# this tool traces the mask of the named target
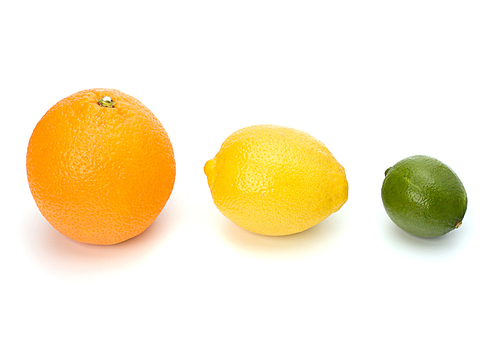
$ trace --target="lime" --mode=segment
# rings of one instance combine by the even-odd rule
[[[399,227],[410,234],[422,237],[435,237],[443,235],[459,227],[467,209],[467,196],[464,186],[454,171],[448,166],[436,159],[428,156],[418,155],[403,159],[385,171],[385,177],[382,187],[382,200],[386,211],[391,220]]]

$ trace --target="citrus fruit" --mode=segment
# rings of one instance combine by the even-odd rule
[[[54,228],[64,235],[81,242],[106,245],[118,243],[140,234],[153,222],[163,209],[173,189],[176,170],[173,150],[169,137],[160,122],[147,107],[135,98],[113,89],[89,89],[74,94],[56,103],[39,121],[30,138],[27,153],[27,173],[30,190],[41,213]]]
[[[288,235],[303,231],[317,224],[341,208],[348,198],[348,185],[344,169],[323,143],[304,132],[295,129],[273,125],[256,125],[241,129],[233,133],[224,141],[215,157],[204,164],[204,169],[214,203],[221,213],[239,226],[252,232],[265,235]]]
[[[382,200],[386,211],[391,220],[404,231],[420,237],[435,237],[443,235],[459,227],[467,209],[467,196],[464,186],[454,171],[448,166],[436,159],[428,156],[419,155],[409,157],[398,162],[393,166],[386,170],[382,188]]]

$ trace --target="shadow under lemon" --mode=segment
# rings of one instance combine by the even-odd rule
[[[304,231],[290,235],[280,236],[271,236],[263,235],[251,232],[240,227],[225,217],[220,217],[218,223],[222,226],[219,230],[224,239],[237,248],[249,253],[266,254],[270,256],[298,255],[314,253],[321,249],[327,248],[337,240],[344,229],[346,216],[339,212],[334,214],[318,224]]]

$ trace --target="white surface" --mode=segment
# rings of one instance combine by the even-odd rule
[[[37,348],[46,343],[55,348],[372,348],[376,345],[386,348],[498,348],[500,237],[498,226],[498,128],[500,77],[500,4],[496,1],[274,1],[96,1],[76,2],[52,1],[9,1],[0,5],[0,95],[2,100],[1,155],[2,160],[0,212],[3,224],[0,248],[2,319],[0,342],[1,348]],[[138,98],[161,120],[173,143],[178,171],[173,194],[159,218],[143,235],[116,246],[94,246],[76,243],[55,231],[39,213],[29,191],[25,170],[26,147],[35,124],[53,104],[72,93],[92,87],[113,87]],[[337,213],[307,232],[282,238],[264,237],[241,230],[220,214],[212,202],[203,170],[204,163],[214,156],[225,137],[242,126],[269,123],[302,129],[324,142],[346,169],[351,191],[347,204]],[[461,228],[441,238],[430,240],[413,237],[396,228],[384,212],[379,193],[385,169],[404,157],[417,154],[431,155],[453,167],[469,192],[469,208]]]

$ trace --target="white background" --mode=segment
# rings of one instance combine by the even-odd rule
[[[373,348],[498,348],[500,344],[499,228],[498,127],[500,80],[500,2],[479,0],[279,1],[53,1],[5,1],[0,5],[1,191],[0,296],[0,348],[134,348]],[[177,176],[173,194],[158,219],[140,236],[115,246],[94,246],[74,242],[53,229],[40,214],[29,191],[25,167],[26,147],[36,123],[53,104],[74,92],[93,87],[116,88],[139,99],[161,120],[173,143],[177,164]],[[239,128],[264,122],[302,129],[325,143],[346,170],[350,187],[349,200],[340,211],[308,231],[288,237],[266,237],[244,231],[222,216],[213,204],[203,171],[204,163],[215,155],[224,139]],[[418,239],[396,228],[386,215],[379,195],[385,169],[400,160],[416,153],[433,156],[453,168],[466,187],[470,203],[462,227],[438,239]]]

